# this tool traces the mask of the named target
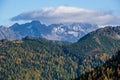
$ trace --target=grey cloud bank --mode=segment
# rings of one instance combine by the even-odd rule
[[[90,10],[76,7],[65,6],[61,6],[57,8],[49,7],[51,8],[45,8],[35,11],[28,12],[22,13],[12,18],[11,21],[29,20],[38,20],[44,23],[50,24],[55,23],[61,23],[76,22],[85,22],[94,23],[100,25],[120,25],[120,16],[116,16],[114,15],[110,12],[98,11],[94,10]]]

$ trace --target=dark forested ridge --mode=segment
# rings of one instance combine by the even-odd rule
[[[45,39],[39,38],[27,37],[22,40],[1,40],[0,43],[0,79],[5,80],[31,80],[45,80],[52,80],[56,79],[63,80],[73,79],[77,77],[86,72],[88,72],[92,70],[97,66],[99,66],[101,65],[114,54],[111,53],[118,51],[119,48],[120,50],[120,37],[119,39],[120,31],[120,27],[106,27],[108,28],[103,28],[96,31],[90,33],[85,36],[77,42],[75,43],[68,43],[56,41],[49,41]]]
[[[111,59],[106,61],[106,63],[102,66],[98,68],[96,68],[92,71],[83,75],[80,77],[74,80],[120,80],[120,59],[119,61],[120,57],[120,51],[118,51],[116,55],[111,58]]]

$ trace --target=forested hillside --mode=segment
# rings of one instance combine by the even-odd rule
[[[118,36],[119,36],[120,32],[120,27],[106,27],[108,28],[103,28],[88,34],[78,41],[79,42],[74,43],[70,43],[55,41],[49,41],[45,39],[39,38],[27,37],[22,40],[1,40],[0,43],[0,79],[5,80],[37,80],[41,79],[42,80],[46,80],[50,79],[51,80],[55,79],[60,80],[65,80],[77,78],[77,77],[86,72],[88,72],[92,70],[97,66],[99,66],[101,65],[114,54],[112,53],[118,51],[119,48],[120,50],[120,40]]]
[[[109,27],[111,26],[103,28],[102,28],[88,34],[82,38],[77,42],[72,44],[67,45],[67,46],[63,49],[67,52],[71,55],[72,55],[76,56],[79,60],[79,64],[83,64],[78,66],[80,70],[80,72],[78,69],[78,73],[83,73],[87,72],[94,69],[93,68],[93,67],[100,66],[102,64],[115,53],[120,49],[120,29],[119,25],[118,27]],[[82,63],[81,61],[82,58]]]
[[[120,80],[120,59],[119,61],[120,57],[120,51],[118,51],[116,55],[111,58],[110,60],[106,61],[106,62],[103,66],[96,68],[94,68],[96,69],[92,71],[83,75],[76,79],[74,80]]]

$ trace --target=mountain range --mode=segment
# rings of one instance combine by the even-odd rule
[[[0,43],[0,79],[3,80],[29,80],[65,80],[74,79],[81,75],[86,73],[87,72],[94,70],[95,67],[98,67],[102,65],[106,62],[106,60],[110,59],[114,53],[118,51],[120,48],[120,37],[119,39],[120,33],[120,26],[113,27],[109,26],[107,27],[98,29],[94,31],[89,33],[83,37],[78,40],[77,42],[73,43],[69,43],[59,41],[55,41],[49,40],[43,38],[29,37],[31,36],[26,37],[21,40],[1,40]]]
[[[53,24],[46,26],[48,25],[42,24],[38,21],[33,21],[28,23],[22,24],[20,24],[16,23],[11,26],[7,27],[5,27],[1,26],[0,30],[5,33],[0,33],[0,39],[12,39],[16,40],[17,39],[21,39],[27,36],[37,37],[41,37],[49,40],[67,41],[68,42],[76,42],[85,35],[99,28],[96,24],[84,23],[79,23],[63,24]],[[8,31],[6,33],[6,29],[10,31]]]

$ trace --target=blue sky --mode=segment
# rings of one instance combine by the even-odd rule
[[[120,2],[119,0],[0,0],[0,11],[1,9],[0,18],[0,25],[11,25],[16,22],[20,22],[23,21],[23,22],[32,20],[37,19],[47,24],[52,23],[56,23],[55,21],[58,20],[58,22],[62,22],[62,21],[66,22],[68,21],[72,22],[73,21],[72,20],[68,20],[68,17],[63,17],[65,16],[58,17],[57,15],[59,14],[53,13],[56,15],[51,17],[51,14],[53,14],[48,11],[57,11],[61,13],[65,13],[68,14],[65,11],[61,12],[60,11],[62,9],[66,10],[66,11],[71,8],[72,8],[77,12],[73,14],[72,9],[71,10],[71,12],[69,12],[70,19],[74,17],[71,15],[75,15],[80,17],[81,15],[79,15],[77,14],[79,13],[81,14],[80,10],[83,9],[82,13],[88,14],[92,12],[92,14],[86,18],[94,17],[93,16],[93,15],[97,15],[95,18],[97,17],[101,18],[101,14],[102,15],[105,14],[103,17],[107,17],[108,18],[104,20],[113,19],[119,20],[120,12],[119,6]],[[93,19],[93,23],[94,22],[101,25],[108,25],[106,24],[114,21],[110,20],[108,22],[104,22],[98,23],[94,21],[98,21],[99,22],[103,19]],[[82,21],[88,21],[89,23],[89,20],[83,19],[85,20],[80,20],[82,19],[87,16],[83,15],[82,16],[85,16],[82,18],[81,19],[76,19],[77,17],[74,19],[73,22],[78,22]],[[43,10],[47,8],[48,13],[50,13],[50,15],[47,15],[47,14],[46,11]],[[33,15],[34,14],[38,14],[36,15],[38,17],[31,18]],[[43,15],[45,16],[41,18],[42,15],[44,13],[46,13],[46,15]],[[120,22],[114,22],[114,24],[118,24]],[[48,18],[52,20],[54,21],[47,20]],[[30,17],[30,18],[27,18],[26,17],[26,15],[28,15],[27,17]],[[22,14],[22,18],[18,18],[21,17],[21,13]],[[11,21],[12,18],[14,18],[15,19]],[[58,18],[62,18],[65,20],[60,19]],[[85,12],[89,10],[91,11],[87,12]],[[57,20],[56,18],[53,18],[57,16]],[[101,13],[98,16],[97,14]],[[39,12],[42,11],[42,13]],[[48,9],[49,8],[50,6],[50,9]],[[41,15],[38,15],[39,14],[41,14]],[[36,11],[38,12],[35,12]]]

